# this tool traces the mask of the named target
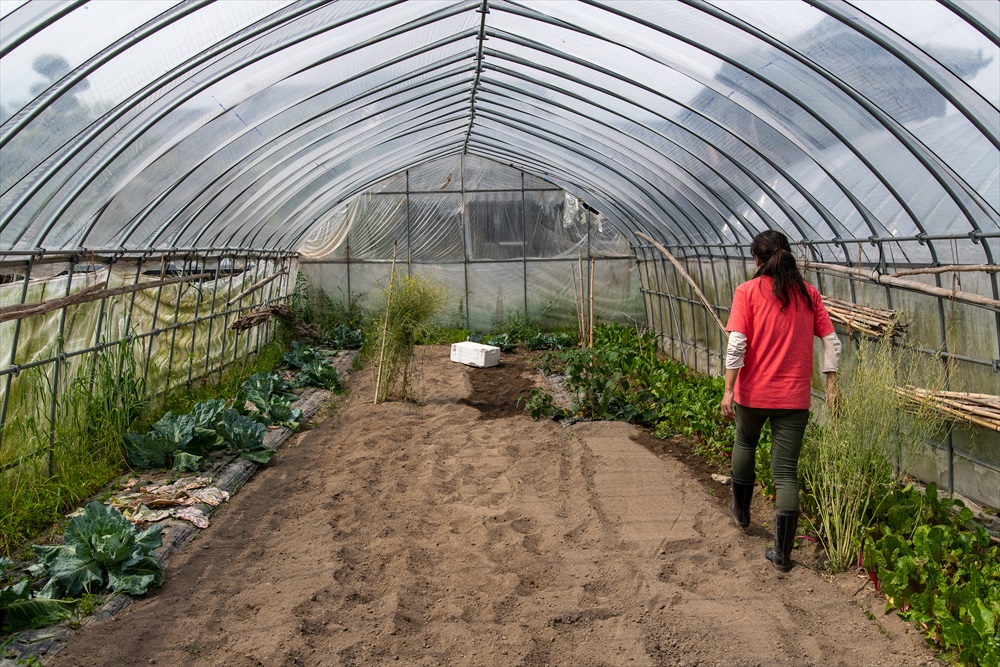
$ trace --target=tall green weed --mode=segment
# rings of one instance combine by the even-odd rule
[[[390,287],[383,287],[382,305],[370,321],[369,330],[365,336],[366,346],[363,351],[372,361],[372,369],[377,389],[376,402],[384,401],[395,392],[404,399],[409,395],[409,372],[416,342],[425,328],[429,326],[433,317],[446,302],[446,293],[443,287],[418,276],[396,275]]]
[[[94,492],[125,466],[121,440],[146,407],[146,389],[137,360],[130,345],[126,342],[90,356],[85,366],[58,391],[54,423],[50,411],[53,390],[50,379],[40,368],[24,379],[24,386],[40,409],[15,411],[4,426],[4,448],[17,453],[17,459],[4,458],[7,463],[20,463],[0,474],[0,554],[6,554],[37,532],[59,519],[63,511]]]

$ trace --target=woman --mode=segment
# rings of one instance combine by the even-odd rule
[[[797,463],[809,415],[814,335],[823,339],[824,355],[822,370],[827,376],[827,397],[833,396],[841,346],[818,291],[802,279],[786,236],[770,229],[757,235],[750,246],[758,268],[754,278],[737,287],[726,329],[730,334],[726,359],[725,391],[721,406],[723,417],[736,419],[736,436],[732,458],[732,497],[730,511],[738,526],[744,530],[750,526],[750,509],[755,480],[755,451],[763,425],[770,419],[772,434],[772,472],[776,493],[776,510],[773,547],[766,550],[765,555],[780,572],[787,572],[792,568],[791,554],[799,513]]]

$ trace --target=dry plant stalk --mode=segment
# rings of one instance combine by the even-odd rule
[[[895,389],[897,395],[908,401],[910,406],[929,407],[942,413],[949,418],[964,420],[991,430],[1000,432],[1000,396],[962,392],[938,391],[906,385]]]
[[[901,335],[905,333],[906,326],[899,322],[896,311],[855,304],[830,297],[822,296],[823,302],[832,320],[845,326],[850,333],[857,332],[876,337]]]
[[[378,363],[378,369],[375,390],[375,396],[374,403],[377,405],[379,401],[383,371],[383,367],[385,355],[387,335],[389,326],[389,321],[391,310],[390,306],[392,298],[392,293],[395,275],[395,266],[397,254],[397,242],[394,240],[393,253],[390,275],[390,280],[388,289],[385,319],[381,340],[380,353]]]
[[[939,364],[929,364],[917,353],[894,346],[890,337],[860,339],[856,352],[858,361],[838,378],[840,396],[835,410],[828,413],[826,422],[812,431],[802,451],[800,470],[807,513],[813,518],[831,568],[835,571],[847,569],[854,563],[862,534],[869,526],[871,518],[902,476],[910,469],[925,442],[938,434],[943,422],[939,414],[925,405],[910,405],[893,389],[901,383],[919,383],[934,386],[943,384],[943,371]]]

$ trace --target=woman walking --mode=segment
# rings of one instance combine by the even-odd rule
[[[804,433],[809,417],[811,379],[813,366],[813,335],[823,340],[824,357],[821,369],[826,375],[828,400],[833,396],[841,346],[818,291],[802,279],[786,236],[769,229],[757,235],[750,246],[757,268],[756,276],[736,289],[726,329],[730,333],[726,358],[725,391],[721,406],[723,417],[736,419],[736,435],[732,458],[732,495],[730,511],[738,526],[743,530],[750,526],[750,509],[755,481],[755,452],[763,425],[770,419],[772,434],[771,460],[773,480],[776,490],[776,509],[773,547],[766,550],[765,555],[780,572],[787,572],[792,568],[791,554],[799,513],[797,466]]]

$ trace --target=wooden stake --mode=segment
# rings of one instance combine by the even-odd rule
[[[288,273],[287,268],[278,273],[263,279],[255,283],[245,290],[241,292],[227,302],[226,306],[232,306],[244,297],[266,285],[272,281]]]
[[[576,308],[577,319],[579,338],[582,344],[584,334],[583,317],[582,306],[580,302],[580,292],[577,277],[576,269],[574,266],[573,271],[573,276],[574,284],[573,288],[574,292],[574,300]]]
[[[591,256],[590,273],[589,316],[589,322],[588,343],[589,347],[593,347],[594,309],[593,311],[594,289],[594,279],[595,259]]]
[[[860,268],[853,268],[824,263],[807,261],[804,265],[806,269],[819,270],[846,276],[852,278],[864,279],[876,284],[889,285],[924,293],[943,298],[983,307],[994,310],[1000,310],[1000,300],[991,299],[978,294],[956,290],[951,290],[900,278],[890,275],[879,274],[875,271],[861,273]]]
[[[641,232],[635,232],[635,236],[642,238],[650,243],[670,261],[680,274],[691,286],[693,290],[705,306],[711,316],[715,321],[723,332],[725,336],[729,337],[724,325],[716,314],[714,308],[709,302],[693,279],[688,273],[681,263],[663,246],[647,235]]]
[[[391,265],[389,289],[388,287],[386,306],[386,313],[378,365],[378,370],[375,391],[375,397],[374,404],[378,405],[381,385],[382,369],[386,345],[386,340],[389,321],[389,316],[391,308],[391,296],[393,288],[395,266],[397,254],[397,242],[394,241],[393,257]]]
[[[580,279],[579,293],[580,303],[580,333],[581,331],[580,343],[582,348],[586,349],[587,345],[586,334],[586,309],[585,282],[583,270],[582,250],[579,250],[578,256]]]
[[[62,298],[29,304],[18,304],[0,308],[0,322],[20,319],[58,309],[65,306],[79,304],[134,292],[172,284],[202,280],[215,277],[213,273],[203,273],[198,275],[176,277],[105,290],[107,282],[99,283]]]

